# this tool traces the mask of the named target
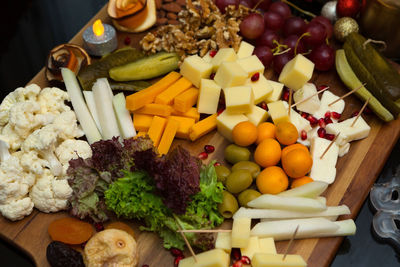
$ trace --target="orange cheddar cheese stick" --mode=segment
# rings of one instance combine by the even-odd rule
[[[138,114],[133,114],[133,120],[134,126],[137,131],[147,132],[152,122],[153,118],[154,117],[150,115]]]
[[[192,141],[194,141],[210,132],[216,128],[217,126],[217,114],[214,114],[200,121],[193,125],[190,131],[189,136]]]
[[[144,106],[144,105],[152,103],[156,97],[158,95],[168,88],[171,85],[177,81],[181,76],[178,72],[171,72],[157,82],[147,88],[135,93],[130,95],[126,97],[126,106],[129,111],[134,111]]]
[[[164,104],[169,105],[173,104],[173,101],[175,97],[192,86],[192,83],[188,80],[183,77],[174,83],[161,93],[157,95],[154,102],[158,104]]]
[[[176,133],[176,137],[179,138],[190,140],[189,138],[189,134],[190,130],[195,123],[195,120],[192,118],[183,117],[177,116],[170,116],[170,118],[175,120],[179,122],[179,126],[178,129]]]
[[[163,134],[161,138],[160,142],[158,146],[158,153],[162,155],[168,153],[169,150],[173,141],[179,126],[179,122],[175,120],[170,118],[168,121]]]
[[[200,118],[200,114],[197,109],[198,108],[192,107],[187,112],[183,113],[178,111],[174,109],[173,110],[171,114],[172,115],[174,115],[184,117],[192,118],[196,121],[194,122],[198,122]]]
[[[158,146],[162,135],[163,135],[164,130],[167,123],[167,119],[158,116],[154,116],[150,127],[148,131],[148,134],[150,138],[153,142],[153,144],[156,148]]]
[[[197,101],[199,93],[198,89],[192,87],[175,97],[174,102],[174,109],[180,112],[187,112]]]
[[[168,105],[158,104],[150,103],[152,104],[147,104],[141,108],[135,111],[134,113],[141,114],[154,115],[159,116],[166,117],[170,116],[173,109],[172,107]]]

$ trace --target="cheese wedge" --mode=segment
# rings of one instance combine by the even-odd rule
[[[267,104],[268,108],[268,111],[271,117],[271,118],[275,125],[279,124],[281,122],[289,122],[290,120],[289,118],[287,109],[284,104],[283,101],[279,100],[281,101],[272,102]]]
[[[250,86],[252,88],[254,96],[254,104],[258,104],[264,101],[266,101],[267,97],[273,92],[273,88],[270,83],[265,77],[264,75],[260,75],[259,79],[258,80],[254,82],[249,77],[246,81],[244,85],[246,86]]]
[[[223,136],[230,141],[233,141],[232,136],[232,131],[235,126],[239,123],[243,121],[248,121],[249,119],[245,115],[241,114],[232,114],[228,113],[225,109],[220,115],[219,114],[216,120],[217,122],[217,128],[219,133]]]
[[[336,142],[331,146],[322,159],[320,157],[324,152],[331,142],[332,141],[318,137],[314,137],[311,141],[310,153],[313,160],[313,164],[309,176],[315,181],[322,181],[330,184],[334,182],[336,175],[336,165],[339,152],[339,148]]]
[[[265,100],[268,103],[277,101],[281,99],[282,93],[284,86],[284,84],[270,80],[268,80],[268,82],[271,86],[273,89],[273,91],[268,95],[267,96]]]
[[[232,248],[231,241],[231,233],[225,232],[219,232],[216,239],[215,246],[216,249],[221,249],[230,254]]]
[[[232,238],[231,243],[232,241],[232,247],[237,248],[245,248],[248,246],[250,238],[250,234],[251,220],[250,218],[241,217],[233,220],[232,229]]]
[[[254,46],[244,41],[241,41],[237,54],[237,56],[239,59],[251,56],[252,55],[255,48]]]
[[[336,142],[340,147],[352,141],[361,139],[366,138],[369,134],[371,128],[364,120],[361,115],[353,126],[351,126],[354,121],[356,117],[350,118],[344,121],[337,123],[327,124],[326,129],[327,133],[334,134],[336,135],[340,133],[339,137],[337,138]]]
[[[245,115],[249,120],[251,122],[255,125],[257,126],[262,122],[266,121],[267,120],[269,115],[267,111],[262,108],[258,106],[253,106],[252,111],[248,113],[245,114]]]
[[[212,72],[213,65],[210,63],[205,62],[202,58],[197,55],[193,55],[193,56],[186,57],[180,67],[180,74],[190,81],[192,84],[198,88],[200,86],[200,82],[202,78],[209,78],[209,77]]]
[[[216,113],[217,111],[220,96],[221,88],[221,87],[212,80],[208,79],[201,79],[200,85],[199,94],[197,105],[197,109],[199,113],[212,114]]]
[[[316,86],[312,83],[306,83],[303,87],[296,91],[293,95],[293,100],[297,103],[306,99],[310,97],[311,98],[301,103],[296,106],[297,110],[305,112],[312,114],[319,110],[321,104],[318,95],[316,95],[317,91]],[[311,95],[314,95],[312,98]]]
[[[225,101],[226,107],[226,111],[232,114],[237,114],[248,113],[252,111],[252,107],[254,106],[254,95],[251,87],[247,86],[237,86],[235,87],[229,87],[224,89]]]
[[[335,112],[342,114],[343,111],[345,107],[345,103],[344,100],[340,100],[334,104],[333,103],[330,107],[329,104],[338,99],[340,98],[328,90],[324,92],[323,91],[322,95],[320,103],[321,103],[320,108],[312,115],[318,119],[320,118],[324,118],[326,111]],[[334,122],[338,121],[332,118],[332,119]]]
[[[243,85],[248,77],[247,73],[238,63],[234,62],[223,62],[220,66],[214,77],[214,81],[223,88],[238,86],[239,86]]]
[[[252,265],[254,267],[305,267],[308,265],[300,255],[297,255],[287,254],[285,260],[283,260],[284,255],[282,254],[273,254],[257,253],[253,256]]]
[[[314,68],[314,63],[312,62],[301,54],[298,54],[284,66],[280,74],[278,81],[284,84],[289,88],[295,90],[295,91],[299,89],[304,86],[304,84],[310,80],[312,76]]]
[[[255,55],[251,55],[251,56],[239,59],[236,61],[247,73],[249,78],[254,74],[259,72],[261,77],[264,73],[264,66],[257,56]]]
[[[221,249],[214,249],[212,250],[206,251],[202,253],[196,254],[196,257],[197,261],[192,257],[188,257],[181,260],[180,261],[178,267],[229,267],[230,259],[230,255]]]
[[[233,48],[220,48],[213,58],[212,58],[210,62],[213,66],[213,72],[216,72],[220,66],[223,62],[231,62],[236,61],[237,57],[237,56]]]

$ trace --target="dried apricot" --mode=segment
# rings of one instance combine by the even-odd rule
[[[108,229],[115,229],[122,230],[126,232],[134,238],[135,238],[133,229],[128,225],[122,222],[116,221],[118,222],[112,222],[108,224],[105,228]]]
[[[70,217],[65,217],[67,218],[62,218],[51,222],[48,228],[48,232],[53,241],[59,241],[64,243],[73,245],[76,244],[80,244],[85,242],[90,239],[93,234],[93,229],[92,225],[86,222]]]

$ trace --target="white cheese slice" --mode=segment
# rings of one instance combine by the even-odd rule
[[[330,106],[329,105],[329,104],[338,99],[340,98],[328,90],[324,92],[323,93],[321,99],[321,104],[319,109],[314,113],[311,114],[318,119],[320,118],[324,118],[326,111],[335,112],[342,114],[343,111],[345,107],[345,103],[344,100],[340,100],[334,104]],[[332,121],[336,122],[338,120],[336,120],[332,118]]]
[[[334,182],[336,175],[336,165],[339,152],[339,148],[335,141],[325,154],[322,159],[320,158],[324,152],[331,142],[325,138],[316,137],[311,140],[311,144],[310,153],[313,160],[313,164],[309,176],[315,181],[322,181],[330,184]]]
[[[350,143],[347,143],[341,146],[339,146],[339,157],[342,157],[347,154],[350,148]]]
[[[327,124],[326,129],[327,133],[336,135],[340,133],[339,137],[337,138],[336,142],[340,147],[352,141],[361,139],[366,138],[369,134],[371,128],[360,115],[354,126],[351,126],[356,117],[350,118],[344,121],[337,123]]]
[[[237,248],[245,248],[248,246],[250,238],[250,234],[251,220],[250,218],[241,217],[233,220],[232,229],[232,238],[231,243],[232,241],[232,247]]]
[[[304,101],[304,102],[301,103],[296,106],[297,110],[305,112],[312,114],[316,112],[320,107],[321,104],[318,95],[315,95],[317,92],[316,86],[312,83],[306,83],[303,87],[296,91],[293,95],[293,99],[295,103],[302,101]],[[311,98],[305,101],[305,99],[309,98],[310,96]]]

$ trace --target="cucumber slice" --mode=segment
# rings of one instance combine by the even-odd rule
[[[351,90],[355,89],[362,85],[361,82],[353,71],[348,62],[346,56],[345,52],[342,48],[336,51],[335,63],[337,72],[345,85]],[[375,98],[364,86],[355,92],[355,94],[358,97],[363,101],[370,99],[369,103],[368,105],[375,114],[381,119],[386,122],[390,121],[394,119],[393,115],[381,104],[377,98]]]

